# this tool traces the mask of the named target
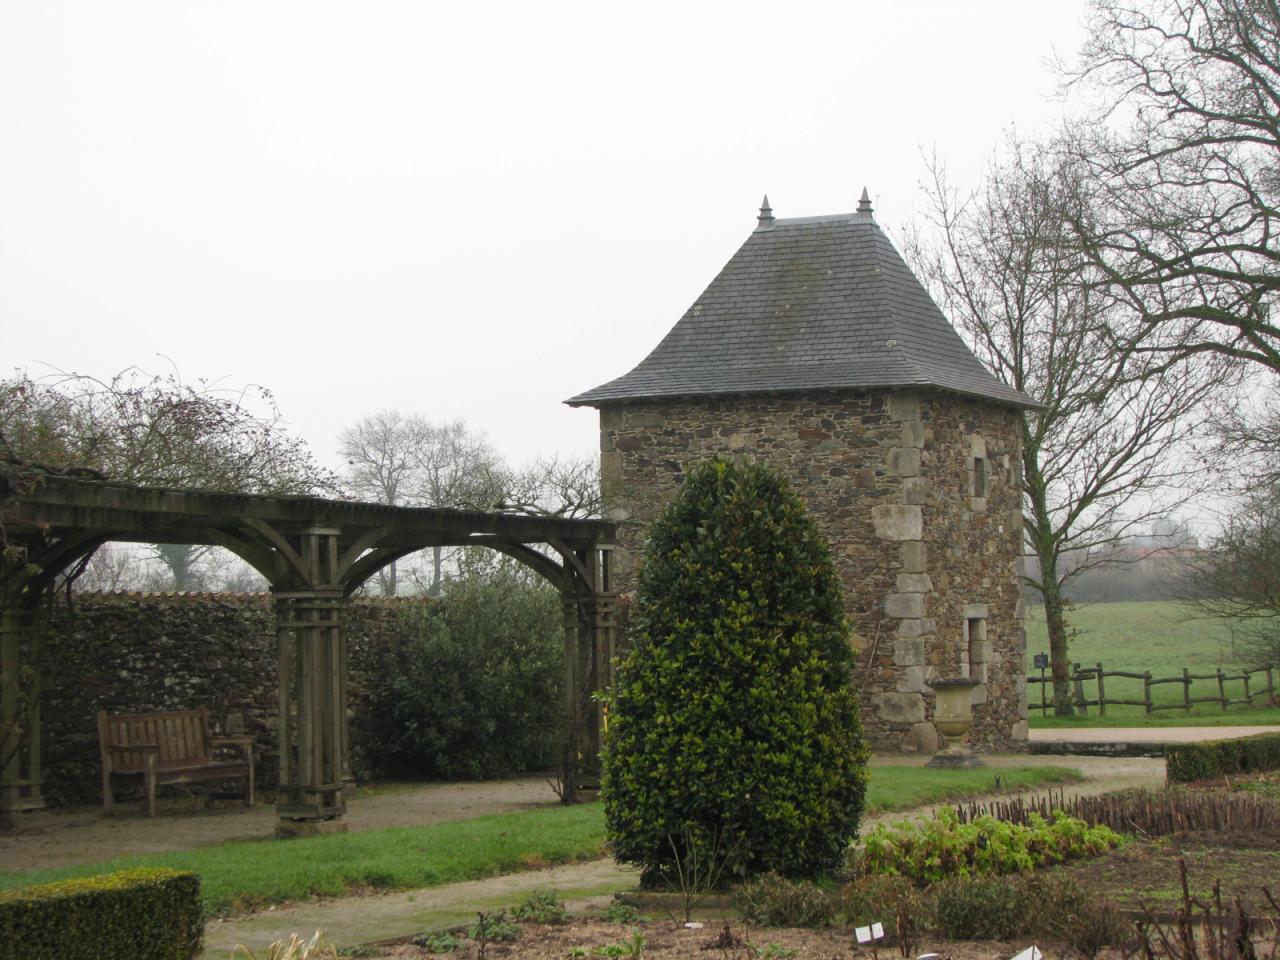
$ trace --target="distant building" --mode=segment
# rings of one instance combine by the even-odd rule
[[[690,465],[720,454],[770,463],[789,478],[830,543],[859,652],[865,724],[874,743],[881,748],[930,751],[936,746],[930,678],[974,674],[985,682],[975,690],[975,741],[984,747],[1009,747],[1026,738],[1025,647],[1018,567],[1022,544],[1020,416],[1033,401],[992,377],[958,336],[876,223],[866,191],[854,214],[775,220],[766,198],[754,232],[657,347],[629,373],[566,401],[600,409],[603,486],[607,503],[616,517],[647,523],[669,502]],[[615,570],[621,589],[630,589],[643,548],[644,523],[622,528]]]

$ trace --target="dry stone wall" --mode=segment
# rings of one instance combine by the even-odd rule
[[[621,591],[633,589],[646,526],[674,496],[688,466],[720,455],[771,463],[785,475],[805,501],[830,547],[843,588],[862,675],[864,721],[871,741],[881,749],[931,751],[936,747],[929,678],[973,672],[985,680],[975,692],[975,742],[984,748],[1016,748],[1026,737],[1022,613],[1016,565],[1021,549],[1019,414],[1013,408],[932,391],[839,392],[799,396],[777,395],[629,402],[601,407],[602,484],[612,514],[623,521],[614,573]]]

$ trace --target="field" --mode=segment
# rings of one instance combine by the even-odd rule
[[[1089,603],[1069,612],[1069,623],[1077,632],[1069,648],[1074,662],[1089,666],[1101,661],[1107,670],[1150,671],[1154,677],[1179,676],[1184,666],[1194,673],[1211,673],[1219,668],[1231,673],[1245,666],[1229,623],[1196,617],[1192,611],[1176,601]],[[1266,708],[1265,697],[1254,697],[1254,708],[1232,707],[1225,713],[1218,704],[1197,704],[1190,715],[1180,710],[1161,711],[1149,717],[1141,707],[1108,706],[1105,720],[1097,719],[1097,708],[1091,708],[1088,720],[1064,721],[1032,711],[1031,726],[1037,727],[1085,723],[1096,725],[1280,724],[1280,709]],[[1026,624],[1028,664],[1035,653],[1049,651],[1041,607],[1029,604]],[[1128,699],[1142,699],[1141,681],[1106,678],[1107,696]],[[1181,702],[1182,684],[1167,684],[1152,688],[1156,703]],[[1198,681],[1192,688],[1192,697],[1216,695],[1216,681]],[[1226,683],[1227,696],[1238,699],[1243,693],[1241,681]],[[1028,691],[1033,704],[1039,702],[1039,686],[1032,684]],[[1266,681],[1260,676],[1250,682],[1254,691]],[[1086,682],[1086,695],[1096,696],[1096,686]]]

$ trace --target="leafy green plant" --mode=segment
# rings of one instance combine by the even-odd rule
[[[635,907],[615,900],[606,909],[603,916],[607,922],[624,924],[637,922],[640,918],[639,912]]]
[[[826,547],[801,502],[777,474],[763,466],[714,461],[690,470],[670,508],[653,524],[631,614],[629,651],[619,666],[610,709],[603,784],[607,829],[616,859],[642,867],[642,883],[652,889],[667,884],[688,853],[678,845],[686,838],[706,850],[716,844],[725,856],[723,877],[738,880],[773,869],[787,876],[812,876],[837,865],[859,822],[864,804],[866,755],[852,679],[853,665],[841,589]]]
[[[441,930],[424,933],[412,938],[412,943],[432,954],[445,954],[454,952],[462,945],[462,941],[450,932]]]
[[[1030,927],[1035,903],[1024,884],[996,878],[957,876],[937,884],[933,890],[936,929],[949,939],[960,940],[987,939],[1006,940],[1023,933]]]
[[[1048,822],[1036,812],[1028,815],[1026,824],[1009,823],[990,816],[980,816],[962,824],[954,811],[945,808],[933,819],[922,822],[904,821],[888,826],[881,824],[868,833],[852,864],[856,873],[904,875],[919,883],[932,883],[953,877],[988,876],[1022,872],[1038,867],[1093,855],[1122,844],[1123,837],[1104,826],[1089,826],[1085,821],[1056,812]]]
[[[507,920],[505,910],[496,912],[478,912],[476,921],[467,931],[468,937],[476,942],[478,960],[484,960],[489,942],[509,942],[518,939],[520,932],[519,926]]]
[[[745,883],[734,890],[733,904],[747,922],[768,926],[820,927],[828,925],[834,917],[836,904],[826,892],[810,881],[792,880],[775,873],[769,873]]]
[[[786,948],[779,944],[772,942],[762,947],[754,946],[752,948],[754,955],[762,960],[789,960],[796,955],[798,951],[792,948]]]
[[[512,912],[514,918],[518,921],[552,925],[567,923],[570,919],[567,909],[554,891],[549,890],[533,891]]]
[[[603,945],[597,948],[597,955],[607,957],[619,957],[642,958],[647,940],[642,930],[633,927],[630,937],[611,944]]]

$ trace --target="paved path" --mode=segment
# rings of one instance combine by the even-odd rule
[[[338,947],[397,937],[467,922],[480,910],[509,908],[534,889],[556,889],[573,910],[605,905],[616,892],[636,888],[637,872],[617,866],[610,859],[391,894],[382,894],[289,905],[230,920],[210,922],[206,928],[206,960],[224,960],[237,944],[244,944],[261,956],[269,943],[295,932],[308,937],[317,929],[323,930]],[[1160,786],[1164,779],[1164,760],[1147,758],[1049,757],[1005,755],[984,758],[991,767],[1067,766],[1080,770],[1087,780],[1063,788],[1066,795],[1095,794],[1123,788]],[[875,766],[921,765],[921,757],[877,757],[871,762]],[[910,816],[906,811],[868,818],[863,825]],[[933,808],[912,812],[925,813]]]
[[[1035,742],[1053,742],[1058,741],[1081,742],[1149,743],[1179,743],[1236,738],[1268,733],[1280,733],[1280,726],[1215,726],[1181,727],[1170,726],[1166,727],[1078,727],[1035,729],[1030,730],[1030,741]]]

